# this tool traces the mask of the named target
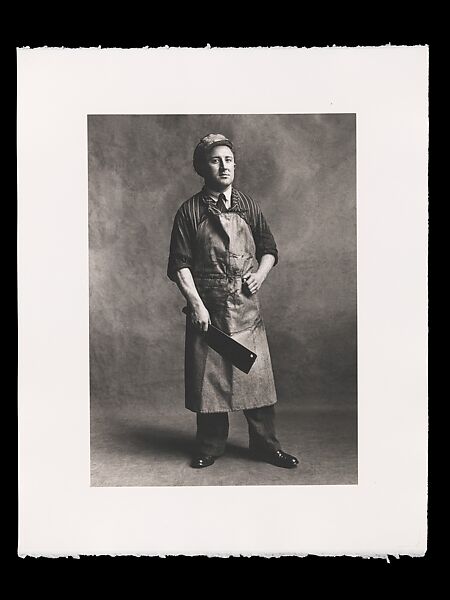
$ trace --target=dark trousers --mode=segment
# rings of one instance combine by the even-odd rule
[[[229,424],[228,413],[197,413],[197,450],[201,454],[217,457],[224,453],[229,430]],[[275,412],[274,405],[264,407],[251,409],[243,411],[248,423],[249,439],[249,446],[251,450],[258,451],[263,451],[267,449],[282,449],[276,436],[275,427]]]

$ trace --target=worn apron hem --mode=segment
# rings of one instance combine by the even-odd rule
[[[232,412],[236,412],[246,410],[251,410],[257,408],[262,408],[267,406],[271,406],[277,403],[276,399],[274,402],[266,403],[267,404],[246,405],[241,407],[237,407],[230,408],[226,410],[196,410],[187,406],[184,407],[190,411],[195,413],[208,414],[227,413]]]

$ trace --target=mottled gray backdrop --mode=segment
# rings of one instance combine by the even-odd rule
[[[192,152],[198,140],[209,132],[222,133],[233,140],[237,150],[235,186],[254,197],[260,204],[278,244],[280,259],[259,292],[268,334],[280,407],[292,405],[308,408],[356,409],[356,125],[355,114],[300,115],[91,115],[88,119],[89,166],[90,351],[91,407],[107,415],[109,409],[137,402],[157,414],[162,408],[184,411],[183,383],[184,319],[181,310],[185,303],[175,284],[167,278],[166,271],[172,220],[179,205],[203,185],[192,167]]]

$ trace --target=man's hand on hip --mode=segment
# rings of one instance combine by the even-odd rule
[[[261,286],[265,279],[265,278],[262,274],[258,272],[254,272],[245,278],[245,282],[247,285],[249,291],[252,295],[258,292]]]

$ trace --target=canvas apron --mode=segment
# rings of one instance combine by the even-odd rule
[[[245,276],[256,270],[255,243],[249,226],[239,212],[219,212],[214,206],[210,206],[207,215],[200,223],[197,232],[193,274],[198,292],[210,314],[211,323],[257,354],[257,358],[249,374],[243,373],[206,344],[203,334],[196,329],[188,315],[186,325],[185,374],[186,408],[195,412],[209,413],[234,411],[272,405],[277,401],[269,349],[264,325],[260,312],[258,294],[251,295],[242,280]]]

